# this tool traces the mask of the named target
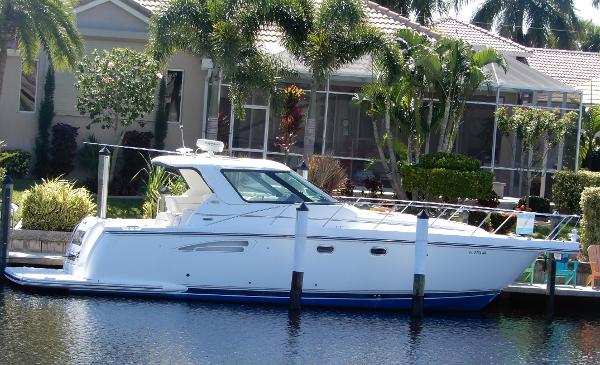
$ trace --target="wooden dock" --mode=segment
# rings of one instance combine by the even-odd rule
[[[589,286],[578,286],[574,287],[571,285],[556,285],[556,296],[581,297],[600,298],[600,288],[593,288]],[[546,295],[546,284],[542,283],[536,283],[532,284],[526,283],[513,283],[503,290],[504,293],[536,294],[541,295]]]

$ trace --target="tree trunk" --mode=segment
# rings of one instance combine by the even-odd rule
[[[389,107],[389,103],[390,102],[386,101],[385,120],[385,126],[387,137],[387,144],[390,161],[389,165],[391,177],[391,181],[392,187],[396,195],[400,199],[405,199],[406,197],[404,192],[401,187],[400,176],[398,169],[393,143],[394,139],[391,130],[391,124]]]
[[[463,118],[464,112],[465,102],[462,102],[457,114],[453,115],[453,118],[449,118],[453,121],[450,123],[450,131],[448,134],[448,138],[446,139],[444,152],[450,153],[452,151],[460,126],[462,122],[458,123]]]
[[[110,160],[109,179],[109,183],[111,182],[114,176],[116,165],[117,160],[120,152],[120,148],[115,148],[112,152]],[[126,130],[124,127],[119,133],[119,125],[117,124],[115,131],[116,136],[117,134],[117,138],[114,144],[118,146],[120,146],[122,142]]]
[[[427,130],[424,134],[425,142],[425,154],[429,154],[430,144],[430,140],[431,126],[433,115],[433,101],[431,96],[430,99],[427,120]]]
[[[525,159],[525,149],[521,149],[520,163],[519,170],[519,196],[523,196],[523,183],[524,175],[525,167],[524,169]]]
[[[305,160],[314,153],[314,147],[316,126],[317,100],[317,81],[313,79],[311,83],[311,90],[310,101],[307,120],[305,125],[304,132],[304,158]]]
[[[449,94],[445,101],[444,112],[440,134],[438,144],[438,152],[444,152],[445,150],[446,134],[449,120],[450,108],[451,99]]]
[[[390,168],[384,152],[382,139],[379,132],[376,120],[372,117],[371,121],[373,128],[374,136],[379,156],[385,172],[391,182],[392,181],[392,177]]]
[[[218,67],[215,67],[212,72],[211,78],[210,97],[209,101],[206,125],[206,138],[216,140],[217,138],[219,125],[218,124],[218,120],[220,97],[220,86],[221,82],[220,77],[220,71]]]

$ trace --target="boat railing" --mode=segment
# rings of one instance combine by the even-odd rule
[[[430,216],[429,226],[433,228],[440,219],[451,221],[466,223],[474,227],[470,235],[474,235],[480,228],[487,228],[495,234],[502,233],[511,233],[518,226],[513,221],[526,212],[529,219],[534,219],[534,223],[538,228],[537,237],[549,240],[565,239],[564,233],[568,233],[568,239],[572,241],[578,241],[577,229],[580,219],[579,215],[558,214],[558,212],[550,213],[527,212],[519,210],[485,207],[473,205],[430,202],[381,198],[336,196],[337,200],[359,208],[386,212],[374,225],[373,230],[383,224],[392,224],[390,217],[395,213],[418,214],[422,209]],[[335,215],[339,212],[339,208],[324,222],[323,227],[335,219]],[[487,227],[487,223],[493,215],[497,226]],[[476,216],[468,216],[476,212]]]

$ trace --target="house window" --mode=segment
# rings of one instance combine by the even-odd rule
[[[166,87],[165,104],[169,122],[179,123],[181,114],[181,106],[183,87],[183,70],[168,70],[166,81]]]
[[[37,61],[28,73],[22,70],[21,77],[20,93],[19,102],[19,111],[24,112],[35,112],[36,100],[37,78]]]

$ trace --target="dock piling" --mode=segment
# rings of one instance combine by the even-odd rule
[[[296,168],[296,172],[300,175],[305,179],[308,179],[308,167],[305,161],[303,160]]]
[[[549,260],[547,264],[547,285],[546,289],[547,303],[547,313],[548,317],[552,317],[554,312],[555,298],[556,269],[556,259],[555,254],[550,253],[548,258]]]
[[[415,244],[414,267],[413,292],[412,299],[412,318],[422,318],[423,316],[424,303],[425,275],[425,266],[427,254],[428,231],[429,223],[429,217],[423,210],[417,215],[416,236]]]
[[[294,254],[293,263],[293,269],[291,281],[290,300],[290,310],[295,311],[300,311],[303,286],[304,264],[304,259],[306,248],[308,217],[308,208],[304,202],[296,209],[297,213],[295,228]]]
[[[106,218],[107,205],[108,187],[109,173],[111,151],[105,146],[99,151],[98,181],[97,210],[97,214],[99,218]]]
[[[1,224],[2,228],[1,233],[1,238],[0,245],[1,243],[0,256],[0,282],[4,281],[5,277],[4,274],[8,261],[8,246],[10,231],[11,215],[12,209],[11,202],[13,187],[12,179],[7,174],[2,183],[2,201]]]

